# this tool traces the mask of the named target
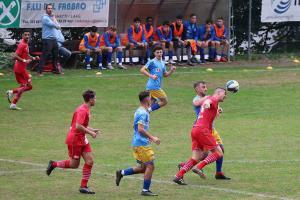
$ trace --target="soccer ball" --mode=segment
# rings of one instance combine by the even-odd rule
[[[239,83],[235,80],[230,80],[226,83],[226,87],[227,91],[229,91],[233,93],[235,93],[239,91]]]

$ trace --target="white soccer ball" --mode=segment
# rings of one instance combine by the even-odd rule
[[[226,83],[226,87],[227,91],[229,91],[233,93],[235,93],[239,91],[239,83],[235,80],[230,80]]]

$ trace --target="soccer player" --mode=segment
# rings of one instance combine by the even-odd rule
[[[88,188],[87,184],[91,175],[94,159],[92,154],[92,150],[86,135],[90,135],[94,140],[100,132],[100,130],[89,127],[90,109],[95,105],[96,101],[96,93],[91,90],[86,90],[83,94],[84,103],[75,109],[73,116],[70,129],[65,141],[68,147],[69,159],[65,160],[58,161],[54,161],[50,160],[47,168],[46,173],[48,177],[55,168],[71,168],[75,169],[79,167],[80,162],[80,158],[83,157],[85,163],[82,170],[82,177],[81,184],[79,190],[80,193],[89,194],[95,194],[95,192]]]
[[[116,185],[119,186],[121,179],[125,176],[142,173],[144,174],[144,182],[142,191],[140,195],[147,196],[158,196],[150,191],[151,180],[154,170],[154,152],[150,146],[150,143],[153,142],[158,145],[160,144],[160,139],[157,137],[150,134],[149,131],[150,115],[148,109],[151,104],[151,99],[150,95],[148,91],[144,91],[139,93],[140,107],[136,111],[134,115],[134,135],[132,141],[133,151],[134,157],[137,163],[137,166],[121,170],[116,171]]]
[[[145,35],[146,42],[148,43],[148,46],[146,54],[147,60],[147,62],[150,58],[151,51],[151,47],[155,45],[156,43],[156,41],[154,41],[154,34],[153,19],[152,17],[148,17],[146,18],[146,22],[143,26],[144,31]]]
[[[146,59],[148,59],[147,56],[149,56],[145,53],[147,52],[148,45],[146,41],[145,35],[142,25],[141,27],[141,22],[140,18],[136,17],[135,19],[134,17],[134,24],[130,26],[130,27],[128,30],[129,50],[129,57],[130,61],[129,64],[132,65],[133,63],[132,56],[133,58],[133,52],[134,48],[139,47],[137,48],[142,48],[142,55],[139,60],[142,65],[144,65],[145,61],[144,56],[146,55]]]
[[[184,165],[175,176],[173,180],[176,183],[180,185],[186,185],[183,179],[185,173],[191,169],[197,164],[199,160],[202,160],[193,171],[201,177],[205,177],[205,176],[202,170],[206,165],[213,162],[217,160],[223,156],[222,150],[211,133],[212,133],[213,122],[218,113],[219,107],[219,103],[224,101],[226,97],[226,90],[223,88],[216,88],[213,95],[208,97],[204,101],[201,106],[201,110],[197,120],[193,126],[191,133],[192,143],[192,157]],[[211,153],[203,160],[202,159],[209,153]]]
[[[198,32],[197,21],[197,17],[194,13],[190,15],[190,20],[184,23],[184,29],[183,38],[185,42],[185,44],[187,48],[188,60],[187,64],[191,66],[195,66],[194,65],[192,62],[192,52],[195,53],[197,52],[197,48]]]
[[[33,60],[38,60],[39,58],[38,56],[34,57],[30,56],[29,53],[29,49],[28,45],[30,38],[30,32],[26,30],[25,30],[22,35],[22,39],[18,46],[16,51],[13,57],[15,59],[14,70],[15,77],[17,81],[20,85],[19,87],[12,90],[8,90],[6,93],[10,106],[9,108],[12,110],[18,110],[22,109],[16,106],[17,103],[20,99],[22,94],[27,91],[30,91],[32,88],[32,83],[31,78],[26,69],[28,63],[29,63]]]
[[[198,28],[198,38],[197,45],[199,49],[200,53],[200,64],[206,62],[205,59],[204,48],[209,48],[209,58],[213,57],[212,56],[211,53],[213,50],[212,51],[212,46],[215,47],[215,42],[213,41],[215,36],[214,28],[212,26],[212,22],[211,20],[207,20],[206,23]]]
[[[168,53],[169,61],[171,64],[175,64],[175,62],[173,60],[173,49],[172,32],[172,28],[171,30],[169,21],[165,21],[162,26],[160,26],[156,29],[156,33],[158,37],[158,39],[163,49],[163,60],[165,60],[166,50],[167,49],[168,49]]]
[[[178,15],[176,18],[176,21],[171,24],[171,28],[173,35],[172,39],[174,46],[175,52],[177,59],[177,65],[182,65],[181,55],[182,49],[183,51],[184,42],[182,39],[184,29],[183,22],[183,17],[182,15]]]
[[[199,82],[194,83],[194,88],[197,95],[194,97],[193,101],[193,105],[196,116],[196,120],[197,119],[200,113],[202,103],[208,98],[207,94],[206,96],[207,88],[206,82],[202,81],[197,81]],[[216,169],[215,178],[217,179],[230,180],[230,178],[225,176],[223,172],[222,173],[223,157],[220,157],[216,162]],[[215,128],[213,126],[212,130],[212,134],[214,137],[216,141],[222,150],[222,151],[224,155],[224,148],[222,140],[219,134]],[[179,168],[183,167],[185,163],[180,163],[179,166]],[[222,112],[222,109],[220,108],[219,107],[218,114]],[[205,178],[203,173],[203,177],[202,175],[201,178]],[[198,170],[194,171],[197,172],[197,171]]]
[[[140,72],[149,78],[146,86],[146,90],[148,90],[153,101],[151,107],[147,110],[150,112],[154,111],[164,106],[168,103],[167,96],[166,94],[161,88],[163,77],[169,77],[176,69],[176,67],[172,65],[170,71],[167,71],[166,66],[163,60],[162,61],[163,50],[161,46],[155,46],[153,50],[155,58],[147,62],[147,64],[140,69]],[[158,102],[155,100],[159,100]]]
[[[84,53],[86,53],[85,60],[86,64],[86,68],[87,70],[91,70],[91,64],[90,66],[91,57],[91,53],[95,53],[97,54],[98,68],[99,70],[103,70],[107,69],[103,66],[102,65],[102,52],[100,46],[100,35],[101,34],[97,33],[97,28],[94,26],[92,26],[90,30],[90,32],[86,33],[81,41],[79,46],[79,50]]]
[[[229,48],[228,33],[227,29],[224,25],[224,21],[222,17],[218,17],[220,18],[217,18],[217,22],[213,25],[215,33],[215,39],[214,37],[215,45],[214,47],[215,51],[213,52],[216,63],[217,62],[227,62],[228,60],[227,53]],[[221,48],[219,47],[224,47],[221,49],[221,53],[216,51]],[[221,59],[219,60],[216,55],[220,55],[221,57]]]
[[[108,69],[114,69],[112,66],[111,62],[112,60],[112,55],[113,51],[117,52],[118,64],[118,68],[123,69],[128,69],[122,64],[123,50],[122,46],[120,46],[120,39],[118,34],[117,33],[117,28],[114,26],[110,26],[108,30],[100,37],[100,48],[107,52],[107,55]]]

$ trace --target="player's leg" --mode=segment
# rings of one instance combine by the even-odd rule
[[[112,60],[113,48],[111,47],[102,47],[102,50],[106,52],[107,64],[107,68],[113,70],[111,69],[115,69],[113,68],[111,62],[112,64]]]
[[[87,144],[85,147],[85,148],[82,153],[82,156],[85,162],[85,163],[82,170],[82,177],[81,181],[80,190],[79,188],[80,193],[91,194],[95,194],[95,192],[90,189],[89,189],[87,185],[91,175],[92,168],[94,163],[94,159],[91,151],[90,144]]]
[[[158,99],[158,101],[155,101],[151,106],[149,109],[149,113],[150,112],[157,110],[166,105],[167,105],[168,101],[166,93],[161,89],[159,90],[150,90],[150,94],[151,98],[156,99]]]
[[[60,68],[59,70],[58,63],[58,54],[59,52],[58,45],[56,40],[51,40],[52,46],[52,57],[53,71],[54,73],[63,74],[62,70]]]
[[[123,47],[121,46],[117,47],[116,47],[114,51],[115,51],[117,55],[118,65],[117,63],[118,68],[123,69],[127,69],[126,66],[125,67],[122,63],[123,55]]]
[[[207,44],[205,41],[202,41],[200,45],[200,62],[201,64],[205,63],[205,47],[206,49],[208,45]]]
[[[102,64],[103,59],[102,54],[102,50],[103,49],[99,48],[94,51],[97,55],[97,59],[98,67],[99,70],[105,70],[106,69]]]
[[[215,62],[219,62],[221,60],[217,57],[220,55],[220,51],[221,43],[219,41],[215,41],[215,47],[214,56]]]
[[[220,61],[223,62],[227,62],[228,60],[227,55],[229,47],[229,42],[226,40],[225,40],[221,42],[221,44],[223,48],[222,47],[221,57]]]
[[[215,41],[210,41],[209,44],[209,60],[210,62],[214,62],[215,58],[216,45]]]
[[[91,64],[90,66],[91,58],[91,50],[89,49],[85,49],[87,48],[83,47],[79,50],[82,52],[86,54],[85,57],[86,68],[87,70],[91,70]]]
[[[146,166],[144,164],[137,160],[137,166],[126,168],[128,169],[118,170],[116,172],[116,185],[119,186],[121,179],[125,176],[131,176],[129,175],[144,173],[146,168]]]
[[[197,165],[197,169],[200,170],[201,170],[207,165],[213,162],[214,162],[220,158],[223,157],[223,153],[222,150],[218,144],[217,146],[212,149],[210,149],[211,154],[210,154],[203,160]]]
[[[191,42],[190,41],[186,41],[187,56],[187,64],[191,66],[195,66],[194,65],[191,61],[192,57],[192,51]]]
[[[146,167],[144,174],[144,179],[143,188],[141,194],[141,195],[146,196],[157,196],[157,194],[151,192],[150,189],[152,176],[155,168],[154,166],[154,162],[152,161],[150,162],[145,163]]]
[[[174,47],[174,43],[171,41],[169,42],[168,43],[168,53],[169,61],[171,64],[175,64],[174,60],[173,62]]]
[[[166,48],[166,42],[162,41],[160,43],[163,50],[163,53],[162,58],[165,62]]]
[[[133,56],[133,51],[135,47],[135,44],[133,43],[129,43],[129,65],[133,65],[133,58],[132,60]]]
[[[143,65],[146,63],[144,62],[148,60],[147,50],[148,48],[148,43],[144,43],[142,47],[142,56],[141,57],[140,64]]]

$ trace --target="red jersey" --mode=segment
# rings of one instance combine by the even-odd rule
[[[25,42],[24,39],[22,39],[17,48],[17,49],[15,53],[20,57],[23,59],[28,59],[29,55],[29,50],[28,43]],[[18,72],[21,73],[25,71],[26,69],[27,64],[24,62],[17,60],[15,62],[14,68],[14,72]]]
[[[194,127],[206,128],[207,129],[212,130],[212,128],[213,122],[217,114],[218,108],[218,102],[214,97],[210,96],[205,100],[201,106],[201,110],[197,120],[195,124],[194,123]],[[202,105],[206,103],[206,101],[210,101],[210,108],[208,109],[204,109]]]
[[[88,144],[88,141],[84,132],[78,131],[76,128],[76,123],[80,124],[85,127],[88,127],[90,115],[90,111],[89,107],[85,104],[83,104],[78,107],[77,108],[74,113],[73,116],[70,129],[68,135],[67,135],[65,143],[69,145],[73,145],[82,146]]]

